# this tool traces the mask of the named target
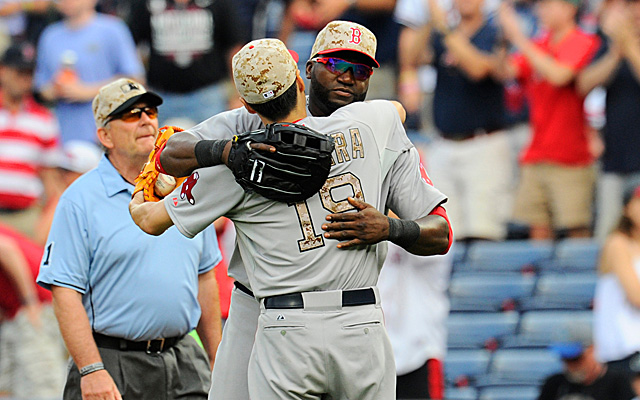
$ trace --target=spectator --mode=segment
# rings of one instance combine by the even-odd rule
[[[497,240],[505,238],[510,201],[510,187],[512,171],[509,142],[504,130],[504,104],[502,84],[492,77],[496,58],[492,52],[499,42],[498,29],[486,20],[483,10],[483,0],[454,0],[454,7],[460,16],[460,23],[454,28],[450,27],[445,13],[435,0],[430,0],[428,13],[434,30],[431,39],[433,62],[437,71],[437,78],[433,102],[434,119],[438,134],[428,154],[430,176],[450,199],[446,207],[455,227],[457,240],[484,239]],[[427,36],[417,34],[411,34],[418,40]],[[421,29],[415,24],[403,29]],[[425,43],[411,47],[424,49]]]
[[[451,252],[447,255],[424,258],[413,255],[390,242],[388,253],[378,281],[385,318],[385,324],[393,349],[397,373],[396,395],[398,399],[443,399],[444,391],[444,375],[443,364],[446,353],[447,341],[446,323],[449,312],[449,303],[447,292],[452,264]]]
[[[101,86],[119,76],[126,76],[139,79],[144,75],[143,67],[136,53],[134,42],[128,29],[124,23],[115,17],[100,14],[95,11],[96,0],[60,0],[55,2],[63,16],[64,20],[48,26],[41,35],[35,77],[35,86],[45,100],[55,102],[55,111],[61,126],[61,138],[63,143],[73,140],[81,140],[96,143],[95,133],[96,129],[91,110],[91,101]]]
[[[610,369],[621,371],[632,380],[635,391],[640,395],[640,197],[640,186],[628,188],[624,196],[624,205],[621,218],[617,228],[608,237],[604,245],[599,265],[599,275],[594,300],[594,334],[596,355],[599,360],[607,363]]]
[[[63,388],[66,363],[66,354],[51,304],[51,294],[35,284],[43,249],[13,229],[0,224],[0,314],[4,318],[0,323],[0,397],[4,394],[15,400],[58,399]]]
[[[101,156],[101,151],[96,145],[83,141],[70,141],[64,145],[64,147],[59,153],[56,164],[59,176],[60,191],[53,196],[49,198],[43,207],[35,227],[34,239],[37,244],[44,246],[53,220],[55,210],[62,192],[81,175],[98,166]]]
[[[102,87],[93,102],[98,137],[106,152],[98,167],[77,180],[64,192],[57,207],[37,282],[52,291],[57,319],[74,364],[69,368],[63,399],[95,398],[106,399],[206,399],[210,384],[210,374],[221,333],[217,290],[214,267],[221,259],[213,226],[206,227],[203,234],[191,240],[182,237],[175,228],[158,237],[147,236],[133,224],[127,208],[134,187],[133,183],[154,145],[157,132],[157,107],[163,101],[136,82],[122,78]],[[196,327],[207,353],[187,333]]]
[[[0,22],[3,26],[4,33],[9,35],[12,40],[28,40],[35,43],[43,28],[42,23],[46,18],[46,15],[54,2],[51,0],[0,0]]]
[[[534,239],[550,239],[554,229],[557,235],[567,235],[571,237],[585,237],[591,234],[593,186],[594,182],[593,155],[590,150],[583,112],[583,97],[577,93],[574,82],[579,71],[587,65],[598,46],[598,39],[580,31],[575,23],[580,0],[544,0],[539,3],[538,11],[540,23],[547,32],[534,42],[523,33],[516,14],[511,5],[503,2],[499,11],[499,20],[506,37],[520,52],[503,64],[502,77],[508,79],[517,78],[522,81],[529,100],[531,125],[533,132],[532,139],[521,157],[521,179],[514,206],[514,220],[530,225],[530,236]]]
[[[592,64],[583,70],[578,77],[577,84],[581,94],[585,95],[597,86],[604,86],[606,90],[606,123],[603,129],[604,151],[602,158],[602,173],[598,181],[595,236],[603,240],[615,225],[615,221],[621,211],[624,186],[633,182],[640,183],[640,137],[636,129],[640,124],[640,115],[637,111],[640,107],[640,1],[614,1],[606,2],[600,21],[600,25],[605,38],[601,47]]]
[[[53,166],[59,138],[58,125],[53,115],[45,108],[36,103],[31,95],[33,71],[35,64],[35,48],[26,42],[18,42],[7,49],[1,61],[0,74],[0,221],[31,237],[32,237],[42,201],[49,197],[55,196],[58,187]]]
[[[551,346],[551,350],[555,352],[561,357],[565,369],[563,373],[555,374],[547,378],[542,387],[538,400],[584,399],[597,400],[629,400],[636,397],[627,379],[622,375],[608,368],[595,359],[590,329],[576,330],[570,332],[567,337]]]
[[[150,86],[164,98],[162,125],[171,119],[188,118],[193,125],[227,109],[227,94],[225,83],[230,76],[229,69],[231,57],[240,47],[243,38],[240,25],[238,24],[234,6],[231,0],[223,0],[204,2],[192,0],[170,0],[159,2],[151,0],[141,0],[134,3],[131,15],[130,26],[136,43],[147,42],[150,48],[147,78]]]

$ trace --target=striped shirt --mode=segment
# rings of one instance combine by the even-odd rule
[[[4,108],[3,97],[0,93],[0,209],[24,209],[32,206],[43,193],[43,187],[38,174],[39,168],[53,166],[57,152],[59,137],[59,129],[56,119],[50,111],[37,103],[31,98],[26,99],[19,110],[15,113]]]

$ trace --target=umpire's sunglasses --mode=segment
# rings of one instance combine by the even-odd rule
[[[373,68],[367,65],[358,63],[353,63],[339,58],[331,57],[316,57],[311,60],[317,62],[324,64],[327,70],[334,74],[341,75],[351,69],[355,79],[363,81],[369,78],[373,73]]]
[[[142,116],[143,111],[151,119],[156,119],[158,115],[158,108],[154,106],[147,106],[143,107],[138,107],[130,109],[121,113],[119,113],[110,117],[105,121],[105,125],[115,119],[119,119],[125,122],[131,122],[139,120]]]

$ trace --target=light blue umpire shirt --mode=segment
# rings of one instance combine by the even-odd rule
[[[129,213],[128,206],[134,187],[121,176],[104,155],[98,167],[82,176],[65,191],[58,204],[37,279],[38,284],[48,289],[53,285],[69,288],[80,292],[93,332],[136,341],[183,335],[195,328],[202,312],[197,301],[198,287],[198,275],[210,271],[222,259],[213,225],[192,239],[185,238],[174,226],[158,237],[146,234],[134,223]]]

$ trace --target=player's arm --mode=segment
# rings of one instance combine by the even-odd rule
[[[177,177],[189,176],[193,171],[199,167],[195,154],[195,146],[201,139],[187,133],[185,134],[177,134],[169,138],[164,148],[159,155],[159,162],[163,170],[168,174]]]
[[[66,346],[76,365],[81,370],[85,367],[92,366],[95,371],[81,377],[80,385],[83,398],[98,398],[108,400],[123,400],[110,374],[99,364],[102,360],[96,344],[93,338],[89,320],[82,302],[82,294],[74,290],[59,286],[52,286],[52,290],[54,311],[59,324],[61,333]]]
[[[369,204],[350,197],[347,201],[358,211],[353,213],[330,214],[326,217],[327,223],[323,224],[322,228],[325,232],[325,238],[339,240],[338,248],[345,249],[355,246],[373,244],[388,240],[402,247],[413,254],[424,256],[440,254],[445,254],[450,246],[451,239],[448,218],[443,208],[439,206],[426,216],[415,220],[410,220],[388,217]]]
[[[158,236],[165,232],[168,228],[172,226],[173,222],[165,208],[164,200],[156,202],[145,202],[143,192],[139,191],[134,195],[129,205],[129,211],[135,223],[145,232],[149,234]]]

